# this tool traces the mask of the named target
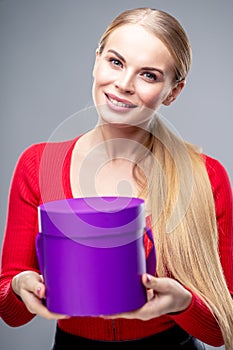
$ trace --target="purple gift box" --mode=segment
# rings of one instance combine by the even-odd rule
[[[154,274],[156,261],[154,246],[146,262],[144,243],[144,236],[145,232],[153,243],[152,232],[146,228],[145,219],[145,205],[143,199],[127,197],[87,197],[60,200],[44,203],[38,207],[39,217],[39,231],[36,242],[36,247],[39,264],[46,286],[46,305],[50,311],[71,316],[90,316],[107,315],[134,310],[142,306],[146,301],[146,291],[141,281],[142,274],[146,272]]]

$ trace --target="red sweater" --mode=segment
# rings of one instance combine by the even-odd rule
[[[14,293],[11,286],[12,277],[22,271],[27,270],[39,271],[35,248],[35,238],[38,232],[38,225],[37,208],[42,202],[73,197],[70,185],[70,164],[72,151],[77,139],[58,143],[44,143],[33,145],[23,152],[18,161],[12,180],[10,189],[8,211],[2,254],[2,262],[0,280],[0,315],[5,322],[13,328],[27,323],[35,316],[28,311],[23,303]],[[119,319],[113,320],[106,320],[96,317],[73,317],[67,320],[58,321],[60,327],[67,332],[89,338],[103,340],[127,340],[145,337],[164,330],[177,324],[189,333],[206,343],[215,346],[224,345],[220,329],[209,310],[197,296],[193,294],[192,303],[186,311],[173,315],[166,315],[147,321]],[[233,208],[232,191],[229,178],[223,166],[215,159],[205,156],[207,169],[214,194],[219,235],[219,248],[222,265],[230,291],[233,292]],[[146,222],[149,226],[149,217]],[[149,248],[145,247],[147,252]]]

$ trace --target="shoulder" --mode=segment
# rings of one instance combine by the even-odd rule
[[[204,160],[206,165],[207,171],[211,173],[211,172],[216,173],[219,171],[227,172],[223,164],[217,159],[210,156],[206,154],[202,154]]]
[[[36,143],[29,146],[24,150],[23,151],[20,156],[18,161],[22,163],[29,163],[36,160],[40,162],[41,159],[45,154],[48,155],[52,158],[57,154],[58,154],[64,150],[66,152],[74,147],[75,143],[78,138],[59,142],[46,142]]]
[[[44,141],[43,143],[33,144],[24,149],[20,155],[19,160],[20,161],[28,161],[38,155],[42,154],[44,149],[46,145],[46,144]]]
[[[223,199],[224,198],[229,200],[232,201],[232,188],[231,183],[228,172],[227,171],[224,165],[218,160],[205,154],[203,154],[203,159],[204,159],[207,171],[215,198],[216,199],[220,197]]]
[[[44,169],[51,169],[56,163],[60,163],[60,160],[63,159],[69,158],[68,155],[70,156],[76,141],[76,138],[71,140],[58,142],[46,142],[36,143],[31,145],[24,149],[18,158],[13,174],[13,175],[18,177],[23,178],[37,177],[39,170]]]
[[[206,167],[211,183],[216,183],[224,181],[224,182],[228,182],[230,183],[229,175],[225,167],[220,161],[215,158],[208,156],[210,155],[203,154],[203,157]]]

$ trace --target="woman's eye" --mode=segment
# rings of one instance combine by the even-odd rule
[[[110,58],[110,60],[109,60],[112,64],[113,65],[118,67],[122,67],[122,65],[121,61],[117,60],[119,59],[114,58]]]
[[[148,72],[146,72],[142,74],[146,79],[152,81],[156,81],[157,80],[157,76],[155,74]]]

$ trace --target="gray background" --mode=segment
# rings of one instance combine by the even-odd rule
[[[0,115],[1,119],[0,152],[1,175],[0,192],[0,244],[3,237],[9,185],[15,164],[21,152],[32,143],[48,140],[57,126],[70,116],[88,106],[92,105],[91,91],[93,62],[98,41],[107,24],[120,12],[128,8],[143,6],[155,7],[169,12],[179,19],[188,33],[193,47],[193,63],[186,87],[179,98],[171,107],[163,108],[161,111],[183,138],[202,146],[204,152],[220,160],[226,168],[232,181],[233,177],[232,148],[232,115],[233,47],[232,43],[233,23],[232,19],[233,9],[233,0],[189,0],[157,0],[152,1],[126,0],[122,1],[100,0],[95,1],[61,0],[0,0]],[[29,324],[13,329],[0,321],[0,350],[24,349],[28,348],[33,350],[50,349],[54,333],[55,323],[37,317]],[[74,131],[78,134],[94,126],[92,121],[85,120],[85,116],[80,116],[80,126]]]

